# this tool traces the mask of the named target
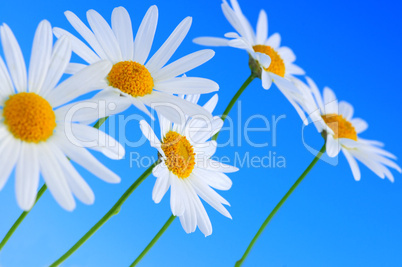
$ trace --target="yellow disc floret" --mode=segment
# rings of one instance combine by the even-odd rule
[[[351,139],[357,141],[357,134],[355,129],[351,123],[345,119],[342,115],[332,114],[328,114],[322,116],[323,119],[328,126],[328,127],[332,129],[334,133],[334,138],[346,138]]]
[[[193,147],[187,139],[186,137],[179,134],[173,131],[169,131],[165,136],[163,140],[161,148],[165,154],[166,158],[165,163],[169,170],[179,177],[183,179],[188,177],[194,169],[195,161],[195,155]]]
[[[285,73],[285,65],[283,60],[279,55],[272,47],[265,45],[254,45],[253,48],[255,52],[259,52],[267,55],[271,58],[271,62],[269,67],[268,68],[264,68],[265,71],[271,72],[279,76],[284,77]]]
[[[5,103],[3,110],[4,123],[7,125],[8,129],[13,135],[14,137],[26,142],[38,143],[42,141],[46,141],[53,133],[56,126],[56,117],[52,107],[46,99],[34,93],[22,92],[14,95],[11,95]]]
[[[147,68],[143,65],[136,62],[130,61],[123,61],[115,64],[113,66],[107,77],[110,86],[117,88],[123,92],[129,94],[134,97],[141,97],[151,93],[154,86],[153,79],[150,73]]]

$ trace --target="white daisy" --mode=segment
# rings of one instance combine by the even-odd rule
[[[230,0],[232,7],[224,0],[221,6],[225,17],[237,32],[231,32],[224,34],[229,39],[214,37],[200,37],[193,40],[197,44],[209,46],[229,46],[246,50],[250,57],[250,67],[255,74],[262,79],[262,87],[269,90],[273,81],[279,89],[294,107],[303,120],[305,119],[303,112],[296,103],[300,98],[300,94],[290,80],[295,75],[304,75],[305,73],[301,68],[294,64],[296,57],[292,50],[288,47],[280,46],[281,37],[277,32],[268,38],[268,22],[266,13],[263,9],[260,12],[255,33],[250,23],[243,14],[237,0]]]
[[[158,19],[158,10],[156,6],[151,6],[144,17],[134,40],[130,17],[126,9],[118,7],[113,10],[111,28],[100,14],[93,10],[87,11],[87,19],[91,29],[86,26],[76,15],[69,11],[65,12],[66,17],[78,33],[82,36],[92,49],[68,32],[59,28],[54,28],[54,32],[57,37],[65,35],[71,38],[73,51],[90,65],[101,60],[107,60],[112,63],[113,67],[109,74],[105,75],[104,84],[105,91],[101,92],[103,98],[113,99],[119,108],[115,112],[121,112],[132,104],[142,111],[152,117],[146,106],[149,106],[159,112],[172,121],[179,122],[180,118],[175,110],[171,110],[160,103],[166,103],[179,108],[185,114],[191,115],[198,114],[210,115],[199,106],[179,98],[171,94],[202,94],[216,91],[220,88],[216,83],[208,79],[195,77],[176,77],[197,67],[212,58],[215,53],[211,50],[201,50],[183,57],[164,67],[183,40],[189,31],[192,21],[191,17],[185,18],[177,27],[170,36],[154,55],[147,61],[153,41]],[[68,72],[74,73],[86,65],[73,63],[69,65]]]
[[[214,117],[212,121],[194,117],[187,120],[184,125],[173,124],[163,116],[159,116],[161,132],[161,141],[157,138],[154,132],[146,121],[142,120],[140,124],[142,132],[148,139],[151,145],[158,150],[162,162],[154,168],[153,173],[157,179],[152,194],[152,199],[158,204],[169,188],[171,188],[170,202],[172,213],[179,217],[184,230],[188,233],[194,232],[197,226],[207,236],[212,233],[212,227],[208,216],[201,202],[200,197],[218,211],[226,217],[231,218],[230,214],[222,204],[229,205],[227,201],[214,191],[211,187],[221,190],[227,190],[231,188],[232,182],[224,173],[235,172],[237,168],[209,159],[216,151],[216,141],[206,141],[222,128],[223,122],[219,117]],[[204,105],[205,109],[212,113],[217,103],[218,96],[216,95]],[[196,104],[200,95],[187,95],[186,100]]]
[[[394,181],[394,177],[388,168],[389,167],[401,172],[401,168],[391,159],[396,160],[395,156],[381,148],[384,146],[381,142],[363,139],[358,136],[368,128],[367,122],[359,118],[353,118],[354,109],[352,105],[344,101],[339,102],[331,88],[325,87],[323,93],[323,97],[312,79],[306,77],[308,85],[295,78],[295,84],[304,94],[305,100],[301,104],[308,114],[319,132],[323,134],[326,140],[326,150],[329,157],[336,157],[341,149],[351,168],[355,181],[360,180],[361,174],[356,159],[365,165],[377,175],[382,178],[387,177],[390,181]]]
[[[4,24],[0,27],[1,39],[7,66],[0,56],[0,107],[1,111],[0,124],[0,153],[2,157],[0,164],[0,189],[3,188],[11,173],[15,169],[16,196],[19,206],[24,210],[29,210],[35,202],[40,174],[44,179],[46,184],[56,201],[64,208],[72,211],[75,207],[74,194],[78,199],[87,204],[94,203],[94,194],[88,185],[67,158],[72,160],[103,180],[112,183],[118,183],[120,178],[104,166],[84,148],[90,144],[92,149],[99,151],[112,159],[120,159],[124,154],[124,148],[111,137],[93,127],[80,123],[79,118],[74,116],[75,120],[68,120],[69,111],[75,104],[64,105],[79,96],[96,89],[99,82],[112,68],[109,62],[99,62],[80,71],[75,75],[57,85],[67,66],[71,55],[71,46],[68,38],[60,38],[53,47],[52,29],[49,21],[42,21],[39,25],[35,34],[30,62],[28,78],[22,53],[15,37],[9,27]],[[95,120],[90,116],[96,116],[96,112],[80,118],[86,120]],[[113,143],[115,146],[106,146]]]

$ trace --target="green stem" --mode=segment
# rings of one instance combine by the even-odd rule
[[[149,167],[126,191],[114,205],[95,225],[76,243],[63,255],[49,266],[52,267],[59,266],[63,262],[70,256],[80,247],[100,228],[113,216],[117,214],[120,210],[120,209],[123,204],[127,199],[144,180],[151,174],[153,169],[160,161],[157,161]]]
[[[130,266],[131,267],[133,267],[137,265],[141,260],[148,252],[154,245],[159,239],[167,229],[174,220],[177,217],[173,215],[170,216],[170,217],[159,231],[151,241],[142,252],[135,260]]]
[[[279,210],[289,197],[302,181],[315,165],[318,161],[325,151],[325,143],[319,152],[314,159],[301,175],[284,196],[271,212],[264,222],[263,223],[258,231],[250,243],[245,252],[240,260],[236,262],[235,267],[240,267],[243,263],[258,239],[266,227],[277,212]]]
[[[1,250],[16,230],[27,215],[29,214],[30,210],[28,211],[24,211],[18,218],[9,230],[3,239],[0,244],[0,250]],[[35,204],[41,197],[46,190],[47,188],[46,184],[44,184],[40,189],[37,194],[36,201],[35,199]]]
[[[22,212],[21,214],[9,230],[3,239],[0,244],[0,252],[2,249],[16,230],[28,214],[32,209],[34,206],[31,209],[31,210]],[[40,189],[37,194],[37,196],[34,205],[36,204],[46,190],[47,188],[46,184],[44,184]],[[97,129],[106,121],[108,117],[106,117],[98,120],[93,127]]]
[[[249,77],[247,79],[242,85],[231,100],[225,110],[221,118],[224,121],[227,117],[232,108],[237,101],[238,99],[251,82],[257,77],[254,73],[251,73]],[[212,137],[212,140],[217,140],[217,138],[219,134],[219,132]]]

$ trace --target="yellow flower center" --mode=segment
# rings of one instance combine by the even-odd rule
[[[11,95],[4,105],[3,112],[4,122],[14,137],[26,142],[38,143],[42,141],[46,141],[53,133],[56,126],[56,117],[52,107],[47,100],[35,93],[22,92],[14,95]]]
[[[153,79],[150,73],[147,68],[143,65],[136,62],[130,61],[122,61],[113,65],[113,66],[107,77],[110,86],[117,88],[123,92],[129,94],[134,97],[142,97],[152,92],[154,86]]]
[[[161,147],[166,157],[165,163],[169,170],[179,177],[183,179],[188,177],[194,169],[195,161],[195,155],[193,147],[187,139],[183,136],[173,131],[169,131],[164,138]]]
[[[328,127],[332,129],[334,133],[334,138],[346,138],[351,139],[357,141],[357,134],[355,129],[352,124],[348,121],[341,115],[332,114],[328,114],[322,116],[323,119],[328,126]]]
[[[285,73],[285,65],[282,59],[279,55],[272,47],[264,45],[254,45],[253,48],[255,52],[259,52],[268,55],[271,59],[271,63],[269,67],[268,68],[264,68],[265,71],[271,72],[279,76],[284,77]]]

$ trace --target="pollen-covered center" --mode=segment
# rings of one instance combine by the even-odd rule
[[[151,93],[153,89],[154,85],[153,79],[150,73],[147,68],[143,65],[133,61],[122,61],[113,65],[113,66],[107,77],[110,86],[120,89],[123,92],[129,94],[134,97],[141,97]]]
[[[254,45],[253,48],[255,52],[259,52],[268,55],[271,59],[271,63],[269,67],[268,68],[264,68],[265,71],[271,72],[279,76],[284,77],[285,73],[285,65],[283,60],[279,55],[272,47],[265,45]]]
[[[342,115],[332,114],[326,114],[328,115],[323,115],[322,117],[325,122],[334,132],[334,138],[346,138],[351,139],[357,141],[357,134],[355,129],[351,123],[345,119]]]
[[[163,139],[161,148],[165,154],[166,158],[165,163],[169,170],[179,177],[183,179],[188,177],[194,169],[195,161],[195,155],[193,147],[187,139],[186,137],[179,134],[173,131],[169,131]]]
[[[33,92],[28,93],[26,92],[22,92],[14,95],[11,95],[5,103],[3,110],[4,123],[7,125],[8,129],[13,135],[14,137],[26,142],[38,143],[42,141],[46,141],[53,133],[56,126],[56,116],[51,106],[47,100]]]

